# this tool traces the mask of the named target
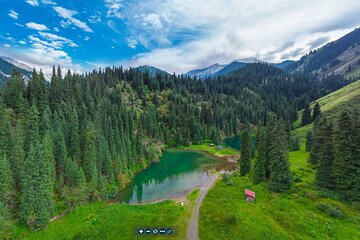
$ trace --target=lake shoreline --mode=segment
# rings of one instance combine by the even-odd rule
[[[192,149],[187,147],[182,146],[178,147],[170,147],[165,149],[164,154],[167,152],[190,152],[203,154],[203,155],[212,159],[216,162],[214,166],[208,166],[201,170],[201,172],[209,174],[213,176],[217,176],[224,172],[232,172],[238,170],[237,159],[239,158],[239,154],[232,152],[229,152],[233,154],[222,154],[219,152],[213,152],[207,151],[203,149],[195,149],[198,147],[203,147],[208,145],[201,144],[203,145],[191,145]],[[204,188],[207,184],[207,180],[205,176],[206,180],[200,182],[192,188],[182,192],[173,196],[165,197],[160,197],[156,199],[146,201],[136,202],[126,202],[126,200],[120,199],[111,202],[114,204],[142,205],[150,204],[154,204],[165,201],[186,202],[186,196],[192,191],[197,188]],[[138,174],[143,171],[144,171],[150,167],[154,164],[158,164],[161,160],[159,162],[155,162],[140,171],[136,172]],[[131,182],[126,186],[129,187],[134,183],[135,179],[135,175]],[[214,150],[213,148],[209,150]]]

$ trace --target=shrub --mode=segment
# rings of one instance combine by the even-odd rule
[[[226,185],[231,186],[233,185],[233,180],[232,182],[230,174],[226,173],[224,173],[223,176],[223,180]]]
[[[227,216],[226,219],[227,224],[234,225],[237,223],[238,219],[239,218],[235,215],[230,215],[232,216]]]
[[[325,213],[329,216],[332,217],[342,219],[346,216],[345,215],[341,209],[338,206],[330,204],[324,203],[318,203],[314,206],[316,206],[316,208]]]

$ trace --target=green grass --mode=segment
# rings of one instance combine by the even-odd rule
[[[187,195],[187,199],[191,202],[195,202],[195,201],[200,195],[200,189],[197,188],[195,189],[190,193]]]
[[[61,240],[66,239],[93,240],[139,239],[143,239],[143,237],[136,237],[133,233],[134,227],[159,226],[178,226],[180,230],[180,235],[171,239],[184,239],[186,227],[191,213],[191,207],[194,205],[188,205],[182,206],[172,201],[164,201],[164,202],[153,204],[140,205],[112,204],[105,206],[101,203],[95,203],[78,207],[72,212],[60,219],[52,222],[43,230],[36,232],[31,232],[26,228],[19,228],[17,232],[20,239],[54,239]],[[192,198],[196,195],[196,192],[191,194]],[[162,238],[154,238],[157,239],[164,239]]]
[[[319,99],[315,101],[310,104],[310,108],[313,109],[316,101],[320,104],[322,113],[323,112],[327,112],[331,111],[335,112],[339,109],[341,108],[355,106],[360,103],[360,80],[357,81],[342,88]],[[298,119],[294,124],[294,128],[300,127],[301,119],[303,111],[304,110],[300,110],[298,113]]]
[[[334,92],[327,95],[311,103],[310,107],[313,109],[315,102],[319,103],[321,107],[321,111],[331,117],[336,115],[342,109],[350,109],[355,107],[360,106],[360,80],[359,80]],[[295,136],[300,137],[301,143],[305,142],[306,135],[308,131],[312,131],[313,124],[309,124],[305,126],[300,127],[303,110],[298,111],[298,120],[293,124],[295,129],[292,133]]]
[[[350,72],[345,74],[344,76],[345,78],[356,77],[360,76],[360,67]]]
[[[234,149],[227,147],[226,147],[222,145],[224,147],[220,150],[217,150],[217,146],[210,146],[210,143],[212,142],[207,142],[197,145],[191,145],[187,147],[185,146],[179,146],[178,148],[191,150],[196,151],[201,151],[209,153],[215,155],[219,155],[221,156],[233,154],[238,154],[239,152]]]
[[[315,187],[314,182],[314,169],[307,163],[308,153],[303,150],[295,152],[291,152],[289,156],[291,164],[291,169],[295,180],[292,188],[288,193],[278,194],[269,191],[266,182],[255,186],[248,177],[240,177],[236,176],[232,177],[233,182],[233,186],[228,186],[222,181],[218,181],[205,198],[204,202],[200,210],[200,239],[292,239],[360,239],[360,233],[359,229],[360,219],[360,210],[335,200],[322,197]],[[339,208],[344,212],[346,218],[342,219],[331,217],[317,208],[318,204],[330,204]],[[247,203],[244,199],[244,188],[255,190],[257,198],[255,203]]]

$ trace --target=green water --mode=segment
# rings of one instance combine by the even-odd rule
[[[208,167],[216,165],[216,161],[208,155],[199,152],[195,152],[176,149],[172,149],[165,152],[159,162],[140,172],[136,175],[132,183],[119,194],[120,201],[128,203],[138,203],[179,197],[183,196],[188,192],[193,189],[200,186],[209,180],[209,176],[205,170]]]
[[[234,149],[239,150],[240,150],[240,136],[237,136],[233,137],[225,138],[224,141],[225,145]]]
[[[225,146],[230,147],[237,150],[240,150],[241,146],[241,137],[239,136],[235,136],[233,137],[225,138],[224,141]],[[254,136],[251,137],[253,147],[255,148],[256,146],[256,137]]]

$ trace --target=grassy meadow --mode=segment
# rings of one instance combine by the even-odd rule
[[[187,201],[184,206],[173,201],[164,201],[159,203],[149,204],[130,205],[126,204],[110,204],[106,206],[102,203],[98,203],[88,204],[78,207],[72,212],[57,220],[52,222],[43,230],[36,232],[30,232],[27,227],[18,227],[17,232],[18,239],[38,240],[48,239],[65,240],[73,239],[82,240],[121,240],[144,239],[144,237],[138,237],[133,234],[134,227],[161,226],[174,226],[178,227],[180,234],[175,237],[171,237],[171,239],[186,239],[185,235],[188,222],[191,215],[191,211],[200,192],[199,189],[196,189],[187,195]],[[151,239],[164,239],[164,237],[151,237]]]
[[[204,143],[196,145],[184,146],[180,146],[179,148],[183,149],[187,149],[189,150],[206,152],[215,155],[222,156],[227,155],[238,154],[239,152],[229,147],[222,145],[223,148],[221,150],[217,150],[217,145],[213,146],[210,146],[211,142],[209,141],[205,141]]]
[[[360,209],[332,199],[324,197],[314,186],[314,170],[307,162],[308,154],[302,145],[302,150],[289,153],[294,182],[292,189],[287,193],[279,194],[270,192],[266,183],[254,185],[249,177],[231,176],[233,185],[227,185],[221,180],[209,191],[200,210],[200,239],[282,239],[360,239],[359,225],[360,221]],[[244,200],[244,191],[245,187],[256,192],[256,203],[249,203]]]

